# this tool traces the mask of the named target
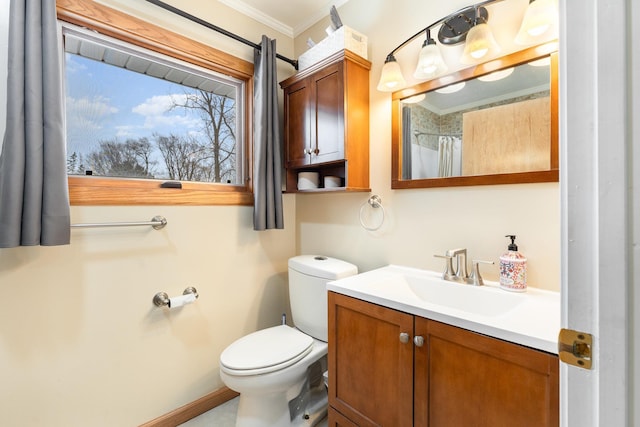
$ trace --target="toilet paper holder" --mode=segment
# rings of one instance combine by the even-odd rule
[[[164,307],[173,308],[171,303],[172,299],[180,303],[174,306],[180,306],[192,302],[199,297],[196,287],[187,287],[183,292],[183,296],[175,298],[170,298],[166,292],[160,292],[156,294],[153,298],[153,302],[155,306],[160,307]],[[184,299],[184,297],[192,297],[188,299]]]

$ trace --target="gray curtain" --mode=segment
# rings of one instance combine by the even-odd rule
[[[6,128],[0,158],[0,247],[68,244],[70,239],[69,201],[65,161],[65,144],[61,57],[56,26],[56,6],[53,0],[11,0],[8,47],[7,112]]]
[[[254,230],[279,229],[284,229],[282,195],[282,142],[278,109],[278,88],[276,66],[276,41],[262,36],[261,51],[256,50],[254,60],[254,226]]]
[[[412,135],[411,120],[411,108],[407,106],[403,106],[402,111],[402,179],[412,179],[412,143],[411,139]]]

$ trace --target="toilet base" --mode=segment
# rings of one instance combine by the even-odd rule
[[[290,427],[291,423],[286,395],[282,393],[271,395],[266,395],[250,396],[243,394],[240,395],[238,409],[238,414],[236,420],[236,427],[263,427],[267,426],[280,427]]]
[[[236,427],[313,427],[326,418],[328,410],[328,396],[325,388],[317,387],[311,390],[303,390],[305,403],[304,410],[294,412],[285,394],[280,393],[271,395],[255,395],[251,396],[240,394]],[[295,414],[292,420],[291,413]]]
[[[326,355],[308,367],[303,381],[286,392],[262,393],[240,393],[236,427],[314,427],[327,416],[328,408],[328,392],[323,380],[323,372],[326,368]]]
[[[315,339],[312,350],[302,359],[296,363],[283,369],[269,373],[257,375],[233,375],[233,372],[221,366],[220,377],[227,387],[240,393],[236,423],[236,427],[311,427],[317,424],[321,419],[322,412],[328,405],[328,400],[322,374],[327,368],[327,343]],[[320,385],[322,393],[317,393]]]

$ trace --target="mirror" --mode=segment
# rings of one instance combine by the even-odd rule
[[[392,189],[544,182],[558,181],[557,43],[553,42],[533,47],[392,93]]]

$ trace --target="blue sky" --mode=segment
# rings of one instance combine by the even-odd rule
[[[151,137],[154,132],[166,135],[170,133],[178,135],[190,133],[199,135],[202,123],[198,115],[183,109],[169,109],[173,100],[183,100],[186,87],[107,64],[67,53],[66,60],[67,155],[75,152],[86,154],[97,149],[99,141],[116,139],[123,142],[128,138]]]

